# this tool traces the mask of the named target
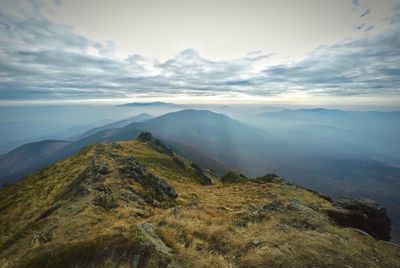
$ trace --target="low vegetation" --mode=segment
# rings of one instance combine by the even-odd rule
[[[76,155],[40,171],[0,191],[0,267],[262,267],[348,267],[400,267],[400,250],[397,246],[381,241],[354,229],[341,227],[334,222],[325,211],[333,208],[334,204],[327,198],[309,190],[289,184],[273,173],[252,181],[233,171],[220,179],[209,172],[205,172],[197,165],[165,149],[150,139],[89,146]]]

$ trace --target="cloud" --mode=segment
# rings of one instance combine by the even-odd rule
[[[400,32],[395,26],[384,32],[374,35],[365,35],[364,37],[352,40],[347,40],[331,46],[324,46],[317,49],[304,60],[288,65],[275,66],[264,69],[265,81],[274,80],[286,84],[299,91],[306,91],[311,94],[326,95],[351,96],[368,95],[380,96],[385,95],[398,95],[400,91]]]
[[[256,51],[235,59],[214,61],[204,58],[196,51],[192,49],[183,50],[172,58],[163,62],[138,55],[133,55],[122,59],[115,56],[115,46],[110,42],[104,44],[75,33],[70,27],[53,23],[41,14],[41,1],[26,2],[22,1],[5,1],[0,4],[0,92],[0,99],[6,100],[33,99],[75,99],[118,98],[141,96],[151,97],[180,95],[197,96],[237,95],[266,96],[304,92],[310,95],[352,96],[395,95],[400,93],[400,34],[395,25],[378,34],[366,34],[359,38],[346,40],[334,45],[319,47],[303,60],[292,63],[265,67],[260,71],[256,71],[255,67],[262,60],[271,56]],[[358,1],[352,3],[359,5]]]

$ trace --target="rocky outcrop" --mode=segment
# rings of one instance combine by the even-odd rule
[[[143,131],[145,132],[142,132],[138,135],[137,140],[144,142],[152,143],[161,151],[169,155],[170,156],[174,156],[174,152],[167,146],[158,139],[155,139],[150,132],[149,132]]]
[[[156,225],[151,223],[139,223],[141,224],[137,224],[137,226],[143,235],[155,248],[158,251],[169,256],[171,256],[172,250],[171,248],[167,247],[164,243],[159,237],[156,232]]]
[[[326,210],[327,214],[338,224],[345,227],[352,227],[364,231],[379,240],[390,241],[391,221],[387,214],[386,209],[382,207],[374,201],[366,199],[356,200],[348,198],[343,198],[338,200],[334,203],[336,207],[331,209]]]
[[[241,173],[233,171],[229,171],[229,172],[225,174],[225,175],[221,177],[221,182],[224,183],[235,183],[244,182],[249,180],[246,176]]]
[[[283,182],[284,180],[280,177],[274,173],[269,173],[265,175],[264,176],[255,178],[254,181],[255,182],[261,183],[270,182],[270,183]]]
[[[123,176],[128,177],[145,186],[146,186],[154,191],[158,198],[164,198],[162,197],[172,198],[176,198],[177,194],[174,188],[168,184],[165,180],[159,177],[147,172],[144,166],[139,163],[137,159],[133,156],[128,156],[121,159],[120,162],[119,173]]]

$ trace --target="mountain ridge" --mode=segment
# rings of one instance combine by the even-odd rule
[[[0,263],[2,267],[105,267],[109,266],[148,267],[274,267],[282,266],[301,267],[307,266],[332,267],[339,262],[350,266],[385,267],[394,267],[400,264],[400,252],[396,245],[377,240],[363,231],[354,229],[358,222],[347,221],[351,226],[343,227],[333,219],[358,219],[371,217],[358,209],[352,210],[337,206],[328,198],[317,193],[286,182],[274,173],[251,180],[242,176],[239,181],[222,181],[213,173],[200,168],[194,163],[178,155],[147,133],[143,133],[135,140],[106,144],[89,145],[73,156],[47,167],[0,191],[0,221],[6,224],[0,225]],[[348,200],[346,204],[359,204]],[[205,184],[205,177],[211,180]],[[364,220],[362,224],[372,225]]]

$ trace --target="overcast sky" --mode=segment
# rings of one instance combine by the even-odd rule
[[[278,1],[256,0],[172,0],[114,1],[94,0],[34,1],[0,0],[0,104],[68,102],[72,101],[95,102],[153,101],[158,100],[198,103],[206,102],[231,103],[274,103],[333,104],[337,103],[400,106],[400,0],[386,0],[365,1],[361,0],[284,0]]]

